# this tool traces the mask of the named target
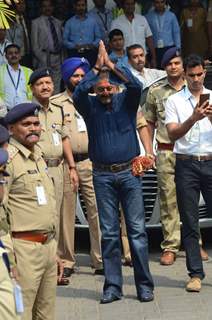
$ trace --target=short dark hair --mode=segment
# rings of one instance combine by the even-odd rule
[[[14,43],[12,44],[10,44],[6,46],[4,51],[6,55],[8,51],[10,48],[17,48],[20,53],[21,48],[20,50],[20,46]]]
[[[138,49],[142,49],[144,52],[144,48],[139,44],[134,44],[132,45],[127,47],[126,50],[126,52],[129,59],[130,57],[130,52],[133,50]]]
[[[123,32],[119,29],[114,29],[110,31],[108,35],[109,39],[110,42],[112,40],[114,36],[122,36],[123,39],[124,37]]]
[[[189,68],[193,68],[200,65],[204,68],[205,68],[205,64],[204,59],[200,56],[196,54],[191,54],[185,58],[183,62],[183,67],[185,71]]]

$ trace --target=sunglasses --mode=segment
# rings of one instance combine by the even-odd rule
[[[103,93],[104,91],[111,92],[113,90],[113,86],[103,86],[105,87],[101,86],[99,87],[97,87],[97,91],[100,93]]]

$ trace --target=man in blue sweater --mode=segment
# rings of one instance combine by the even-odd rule
[[[102,256],[104,265],[105,277],[105,281],[103,291],[103,296],[100,303],[109,303],[122,298],[122,291],[121,252],[120,236],[119,209],[119,203],[121,203],[125,217],[134,270],[134,275],[138,299],[143,302],[147,302],[154,299],[153,292],[154,287],[152,277],[149,270],[148,257],[148,242],[145,230],[145,219],[142,195],[142,189],[141,178],[138,176],[133,176],[131,170],[131,161],[140,153],[138,140],[136,133],[136,116],[141,94],[141,85],[138,81],[127,68],[123,67],[123,70],[117,70],[108,57],[106,50],[102,41],[100,41],[98,56],[96,63],[92,70],[86,74],[84,78],[76,88],[73,95],[73,99],[77,110],[84,118],[87,128],[89,139],[89,156],[93,164],[93,177],[102,234]],[[116,88],[111,79],[116,74],[121,78],[127,88],[120,93],[116,93]],[[100,72],[104,64],[110,71],[110,78],[105,75],[102,77]],[[89,95],[90,87],[94,87],[96,95]]]

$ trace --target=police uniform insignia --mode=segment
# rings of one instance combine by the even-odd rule
[[[15,146],[9,145],[7,149],[9,157],[8,159],[8,163],[13,159],[18,152],[18,150]]]

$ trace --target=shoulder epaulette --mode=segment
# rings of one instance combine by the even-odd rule
[[[12,160],[19,151],[16,147],[12,145],[8,145],[7,152],[8,150],[8,156],[9,154],[8,161],[7,160],[8,164],[11,160],[12,162]]]

